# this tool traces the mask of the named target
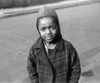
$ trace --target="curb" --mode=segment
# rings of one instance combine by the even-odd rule
[[[40,5],[32,7],[16,8],[8,9],[0,10],[0,19],[11,17],[16,16],[28,14],[37,13],[38,11],[43,5]],[[64,1],[56,3],[50,4],[46,4],[46,6],[52,7],[57,10],[58,9],[67,8],[76,6],[90,4],[95,3],[99,3],[100,1],[100,0],[72,0],[68,1]]]

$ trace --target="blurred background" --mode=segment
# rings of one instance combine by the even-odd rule
[[[57,2],[62,1],[64,0],[0,0],[0,8],[5,8],[18,7],[24,7],[36,5],[40,5],[43,4]]]

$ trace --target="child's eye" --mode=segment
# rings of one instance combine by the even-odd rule
[[[47,29],[44,27],[40,29],[42,30],[40,31],[45,31]]]
[[[49,27],[54,30],[55,29],[57,28],[54,26]]]

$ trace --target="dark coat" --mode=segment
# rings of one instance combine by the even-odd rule
[[[29,56],[28,59],[28,63],[27,67],[29,74],[29,78],[31,79],[32,83],[78,83],[79,78],[81,73],[80,63],[77,52],[76,51],[72,44],[70,42],[63,40],[65,39],[60,39],[57,43],[56,47],[55,47],[54,51],[50,57],[48,57],[44,47],[43,42],[41,38],[40,37],[32,47],[30,50]]]

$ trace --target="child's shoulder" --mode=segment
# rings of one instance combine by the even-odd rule
[[[70,49],[74,49],[74,47],[72,43],[71,42],[64,39],[63,39],[65,47],[69,48]]]

